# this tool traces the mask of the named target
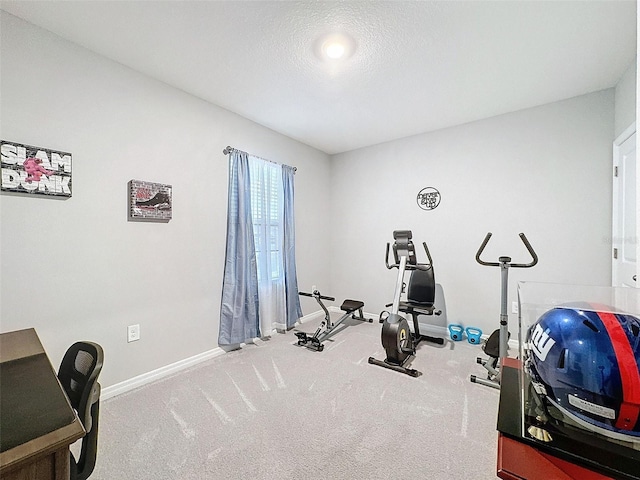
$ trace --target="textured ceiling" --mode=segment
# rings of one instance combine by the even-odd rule
[[[102,55],[328,153],[333,154],[567,98],[614,86],[636,57],[636,2],[632,1],[396,1],[328,2],[306,1],[11,1],[1,0],[2,9]],[[315,52],[319,37],[334,32],[346,33],[355,40],[355,52],[343,62],[325,62]]]

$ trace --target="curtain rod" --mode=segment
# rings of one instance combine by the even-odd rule
[[[253,157],[258,158],[265,161],[279,165],[284,165],[277,162],[257,156],[230,146],[228,146],[223,150],[223,154],[227,155],[231,153],[232,151],[236,151],[242,153],[253,156]],[[296,171],[297,173],[297,167],[292,167],[295,173]]]

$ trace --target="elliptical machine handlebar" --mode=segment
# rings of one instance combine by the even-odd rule
[[[506,259],[510,267],[519,268],[529,268],[535,266],[538,262],[538,256],[529,242],[524,233],[519,233],[520,238],[524,244],[533,260],[527,263],[510,263],[511,259],[508,257],[500,257],[500,259]],[[475,259],[480,265],[487,266],[494,266],[499,267],[505,262],[489,262],[485,261],[480,258],[493,233],[488,232],[483,241],[478,251],[477,251]]]
[[[406,267],[407,270],[421,270],[425,271],[432,268],[433,262],[428,248],[426,242],[423,242],[423,247],[426,253],[429,263],[425,264],[416,263],[414,264],[407,262]],[[386,246],[385,265],[387,269],[400,268],[400,263],[389,264],[389,259],[390,243],[387,243]]]

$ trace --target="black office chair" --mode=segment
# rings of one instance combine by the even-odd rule
[[[71,471],[70,480],[86,480],[94,470],[97,456],[97,449],[100,385],[97,380],[103,365],[103,351],[100,345],[90,342],[77,342],[68,349],[64,356],[59,369],[58,378],[87,433],[82,440],[81,451],[78,462],[71,453]]]

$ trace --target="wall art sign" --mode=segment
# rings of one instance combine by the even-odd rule
[[[62,197],[72,197],[72,157],[71,153],[2,140],[0,144],[1,162],[1,190],[4,191]]]
[[[436,188],[432,187],[425,187],[417,194],[417,198],[416,200],[419,207],[424,210],[432,210],[436,208],[440,203],[441,199],[441,194]]]
[[[128,192],[129,218],[132,220],[140,220],[166,222],[172,218],[172,186],[163,184],[136,180],[132,180],[127,184],[129,185]]]

